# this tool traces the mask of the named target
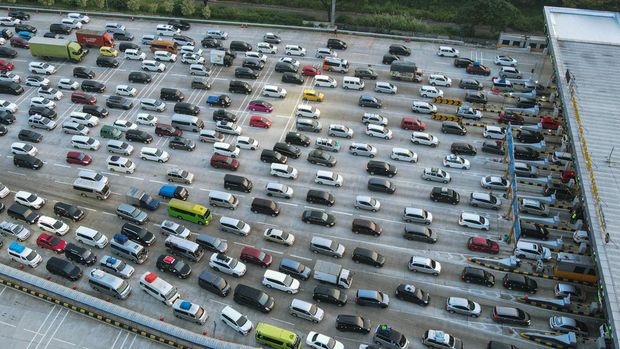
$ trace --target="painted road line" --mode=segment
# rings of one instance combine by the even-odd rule
[[[56,183],[68,185],[72,185],[72,183],[65,182],[56,180],[54,182]]]
[[[286,202],[279,201],[276,203],[283,205],[287,205],[297,207],[300,205]]]
[[[294,328],[295,324],[290,322],[289,322],[275,318],[271,317],[271,319],[279,322],[284,323],[290,326],[293,326]]]
[[[26,176],[26,174],[14,172],[12,171],[7,171],[5,172],[10,173],[16,175],[22,176]]]
[[[333,213],[340,214],[344,215],[351,216],[354,214],[340,211],[332,211]]]
[[[144,178],[131,176],[126,176],[124,177],[138,180],[144,180]]]
[[[207,300],[213,302],[214,302],[221,305],[227,306],[229,304],[222,302],[221,302],[211,298],[212,299]]]
[[[296,258],[309,261],[313,261],[312,260],[311,258],[308,258],[292,254],[289,256]]]
[[[148,181],[150,182],[162,184],[168,184],[167,182],[159,181],[160,180],[155,180],[152,179]]]
[[[304,208],[317,210],[321,211],[325,211],[325,209],[323,208],[309,206],[305,206],[304,204]]]
[[[117,195],[121,196],[122,194],[115,192],[111,192],[111,194]]]
[[[117,215],[108,212],[102,211],[102,213],[108,215],[112,216],[116,216]]]
[[[85,209],[93,212],[97,212],[97,211],[96,209],[88,208],[90,207],[80,206]]]
[[[1,321],[0,320],[0,324],[15,328],[16,328],[16,325],[15,325]]]
[[[252,245],[251,245],[243,243],[238,242],[234,242],[234,244],[240,245],[243,246],[256,248]]]
[[[71,166],[62,164],[55,163],[54,165],[53,163],[54,166],[66,168],[71,168]]]
[[[101,171],[102,174],[113,176],[119,176],[119,174],[108,172]]]
[[[72,310],[66,309],[66,312],[55,329],[51,335],[49,341],[48,339],[47,343],[43,349],[47,349],[51,342],[52,341],[64,322],[67,316],[71,311]]]
[[[281,255],[285,253],[278,251],[265,248],[260,248],[264,251],[270,252],[273,253],[279,254]]]

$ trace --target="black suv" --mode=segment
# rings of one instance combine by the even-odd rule
[[[76,281],[80,279],[82,275],[82,271],[79,267],[72,263],[63,259],[53,256],[47,261],[46,268],[50,273],[61,276],[71,281]]]
[[[54,214],[59,217],[68,218],[75,222],[82,220],[85,216],[85,212],[77,206],[69,204],[62,202],[56,202],[54,206]]]
[[[462,272],[461,279],[465,282],[469,283],[473,283],[483,285],[489,287],[493,287],[495,283],[495,276],[487,271],[480,268],[470,267],[465,267]]]
[[[475,79],[468,78],[464,78],[459,81],[459,88],[469,90],[482,90],[483,88],[483,84],[477,80]]]
[[[185,279],[189,277],[191,273],[191,268],[188,264],[181,260],[175,257],[168,255],[163,254],[158,257],[156,264],[157,269],[163,272],[167,272],[172,274],[178,277],[178,278]]]
[[[400,59],[397,55],[391,54],[385,54],[384,56],[383,54],[382,63],[385,64],[390,65],[395,61],[401,60]]]
[[[83,67],[75,67],[73,70],[73,76],[77,78],[92,79],[96,78],[95,77],[95,72],[87,68]]]
[[[178,19],[170,19],[168,22],[168,24],[173,26],[175,29],[179,29],[183,31],[185,31],[190,30],[191,26],[192,25],[188,22],[184,20]]]
[[[356,68],[354,74],[354,76],[359,78],[362,79],[367,79],[376,80],[378,76],[376,72],[371,68],[366,67],[368,68]]]
[[[545,139],[544,138],[543,134],[537,131],[530,130],[524,129],[520,129],[522,130],[517,130],[516,138],[519,142],[524,143],[536,143],[541,141]]]
[[[361,96],[360,96],[358,101],[358,105],[362,107],[371,107],[376,108],[378,109],[382,107],[382,103],[381,100],[373,96],[367,95],[363,95]]]
[[[400,44],[391,44],[389,48],[389,53],[392,54],[402,56],[410,56],[411,54],[411,49],[404,45]]]
[[[104,118],[108,116],[109,115],[109,111],[104,107],[96,105],[84,105],[82,108],[82,112],[90,114],[99,118]]]
[[[81,85],[81,89],[86,92],[95,92],[102,93],[104,92],[106,87],[105,84],[92,80],[83,80]]]
[[[216,121],[221,121],[221,120],[235,123],[236,121],[237,123],[237,118],[235,114],[227,111],[223,109],[218,109],[213,112],[213,120]]]
[[[129,223],[125,223],[121,229],[121,234],[126,235],[129,239],[138,243],[145,246],[151,246],[155,241],[155,235],[146,229],[137,225]]]
[[[245,67],[239,67],[235,69],[235,77],[237,78],[256,79],[258,78],[258,74],[255,70]]]
[[[537,285],[536,281],[524,275],[512,273],[507,273],[503,279],[503,286],[508,289],[511,290],[525,291],[531,294],[535,294],[537,290]]]
[[[352,332],[366,334],[370,332],[371,328],[370,321],[360,316],[352,315],[338,314],[336,321],[336,329],[340,331],[347,332]]]
[[[454,59],[454,66],[458,68],[467,68],[469,65],[474,63],[474,61],[472,59],[460,57],[458,57]]]
[[[204,289],[217,295],[222,297],[226,297],[229,293],[231,288],[227,281],[223,278],[215,274],[208,271],[204,271],[199,275],[198,282],[199,286]]]
[[[335,203],[335,199],[334,195],[328,192],[324,191],[311,189],[307,191],[306,201],[310,203],[318,204],[327,206],[332,207]]]
[[[451,152],[452,154],[461,155],[467,155],[474,156],[478,153],[477,152],[476,148],[472,145],[467,143],[458,142],[454,142],[451,146]]]
[[[11,17],[19,19],[22,21],[25,21],[30,20],[31,16],[27,13],[23,11],[19,10],[9,10],[8,15],[8,17]]]
[[[0,111],[0,124],[9,125],[14,123],[16,119],[12,112],[7,111]],[[44,108],[45,109],[49,110],[50,109]]]
[[[366,171],[372,175],[378,175],[390,177],[390,178],[396,175],[398,172],[397,168],[389,163],[382,161],[375,160],[371,160],[367,162]]]
[[[42,134],[39,133],[31,130],[23,129],[21,130],[20,130],[18,134],[18,138],[19,140],[37,143],[41,142],[43,138]]]
[[[140,83],[147,84],[151,82],[152,78],[150,74],[143,72],[131,72],[128,76],[128,78],[129,82],[136,83]]]
[[[84,248],[69,242],[66,246],[64,251],[66,258],[75,262],[89,266],[94,264],[96,262],[97,258],[90,249]]]
[[[538,160],[540,157],[540,153],[536,150],[528,146],[523,146],[517,145],[515,146],[514,147],[514,155],[515,159],[520,160]]]
[[[311,164],[316,164],[324,166],[331,167],[335,166],[337,162],[335,158],[329,154],[319,149],[315,149],[309,152],[307,159]]]
[[[311,144],[310,138],[309,137],[298,132],[293,131],[289,131],[291,132],[288,132],[285,138],[285,142],[293,145],[297,145],[307,147]]]
[[[204,37],[201,41],[202,46],[205,48],[223,48],[222,42],[218,40],[219,39]]]
[[[298,147],[288,144],[284,142],[278,142],[273,145],[273,150],[292,158],[296,159],[300,157],[301,153],[301,151]]]
[[[260,159],[262,162],[269,163],[275,163],[286,164],[288,160],[288,157],[282,154],[275,150],[263,149],[261,153]]]
[[[300,74],[296,73],[289,72],[285,72],[282,76],[282,82],[287,83],[291,83],[300,85],[304,83],[304,79]]]
[[[372,177],[368,179],[367,188],[370,191],[381,192],[385,193],[392,194],[394,193],[396,188],[392,182],[388,180],[380,178],[376,178]]]
[[[313,299],[318,302],[324,302],[337,305],[338,306],[342,306],[346,305],[348,298],[345,292],[343,292],[339,289],[323,285],[319,285],[314,288],[313,295]]]
[[[442,187],[434,187],[431,192],[430,199],[435,202],[449,203],[455,205],[459,203],[460,199],[460,194],[453,190],[448,188]]]
[[[304,211],[302,215],[302,221],[305,223],[309,223],[317,225],[322,225],[326,227],[333,227],[336,221],[334,215],[318,210],[314,210],[310,209]]]
[[[385,262],[385,257],[375,251],[366,248],[356,247],[353,252],[352,258],[355,263],[360,263],[370,265],[379,268],[383,266]]]
[[[382,227],[374,221],[366,219],[359,218],[355,218],[352,222],[352,227],[351,229],[353,233],[367,235],[380,236],[382,232]],[[362,253],[365,251],[359,251]],[[357,252],[357,247],[356,250]],[[355,256],[354,259],[355,261]]]
[[[187,138],[179,136],[176,136],[171,138],[168,144],[168,146],[172,149],[178,149],[188,151],[193,151],[196,147],[195,143],[191,140]]]
[[[107,98],[106,102],[106,106],[109,108],[113,108],[126,110],[130,110],[133,106],[133,102],[129,99],[121,96],[112,95]]]
[[[24,32],[37,33],[37,28],[31,25],[25,24],[21,23],[23,24],[16,24],[14,27],[16,33],[18,33],[24,31]]]
[[[549,233],[548,229],[538,224],[528,223],[521,221],[520,224],[520,231],[522,235],[528,237],[536,239],[547,240],[549,239]]]
[[[99,56],[96,61],[96,65],[100,67],[115,68],[119,67],[119,62],[114,57],[104,56]]]
[[[465,96],[465,100],[466,102],[477,103],[486,104],[487,102],[487,97],[482,91],[478,91],[472,92],[468,91]]]
[[[153,136],[148,133],[144,131],[140,130],[129,130],[125,132],[125,137],[128,141],[132,141],[141,142],[147,144],[152,142],[153,140]]]
[[[346,50],[347,48],[347,43],[339,39],[333,38],[329,38],[327,42],[327,48],[335,49]]]
[[[31,106],[29,110],[29,115],[31,116],[37,114],[50,119],[53,120],[57,118],[57,112],[48,108],[41,106]]]

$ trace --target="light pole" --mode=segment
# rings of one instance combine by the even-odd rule
[[[332,28],[335,28],[335,16],[336,4],[336,0],[332,0],[331,7],[331,13],[330,20],[331,18],[330,24]]]

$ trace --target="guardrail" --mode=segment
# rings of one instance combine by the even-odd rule
[[[419,37],[356,31],[338,29],[338,33],[360,36],[365,36],[394,39],[408,41],[414,41],[444,44],[449,44],[465,46],[476,46],[467,44],[463,41],[447,39]],[[297,26],[282,25],[259,23],[213,20],[207,20],[192,18],[182,18],[193,23],[214,24],[244,26],[271,28],[301,30],[318,32],[333,33],[335,29]],[[140,14],[134,15],[116,12],[88,11],[84,11],[80,10],[79,12],[90,16],[111,17],[123,18],[131,20],[141,19],[152,20],[166,20],[175,19],[180,17],[157,16]],[[51,9],[33,6],[20,6],[0,5],[0,9],[16,9],[28,11],[32,11],[63,14],[71,12],[76,10]]]
[[[195,333],[161,321],[156,320],[136,312],[91,296],[2,264],[0,264],[0,284],[28,294],[46,301],[54,303],[92,318],[135,333],[153,341],[180,349],[199,348],[222,349],[257,349],[259,348],[227,342]]]

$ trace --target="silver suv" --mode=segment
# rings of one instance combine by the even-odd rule
[[[354,155],[359,156],[366,156],[372,158],[376,156],[377,152],[377,148],[369,144],[363,143],[352,143],[349,147],[349,152]]]

